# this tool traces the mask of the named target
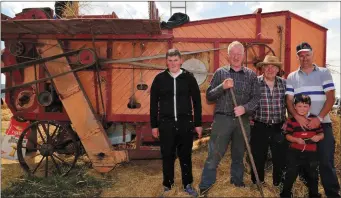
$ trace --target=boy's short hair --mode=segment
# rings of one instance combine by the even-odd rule
[[[295,95],[294,100],[294,104],[296,105],[298,103],[302,103],[311,105],[311,98],[307,95],[301,94],[297,94],[299,95]]]
[[[172,48],[174,49],[169,49],[166,54],[166,58],[167,60],[168,56],[179,56],[177,57],[181,58],[181,54],[179,50],[177,49]]]

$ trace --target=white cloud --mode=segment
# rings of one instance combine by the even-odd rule
[[[250,7],[251,10],[255,10],[257,8],[262,8],[263,12],[272,12],[276,11],[289,10],[294,13],[306,18],[319,24],[322,24],[332,19],[340,18],[340,2],[247,2],[246,6]]]
[[[329,62],[334,61],[332,62],[339,61],[340,61],[340,30],[330,29],[327,32],[327,59]]]
[[[3,74],[2,73],[0,79],[1,77],[1,84],[5,84],[5,75]]]
[[[79,9],[80,14],[95,15],[99,15],[110,14],[114,11],[120,18],[137,19],[145,19],[149,17],[148,12],[148,2],[80,2],[79,6],[80,10]],[[2,10],[8,9],[10,13],[9,12],[10,17],[14,17],[16,12],[17,13],[21,12],[23,8],[28,8],[26,7],[35,8],[49,7],[54,10],[54,6],[55,2],[2,2],[1,6]]]
[[[199,20],[204,18],[202,14],[216,7],[216,2],[187,2],[186,5],[186,12],[188,16],[189,16],[191,21]],[[156,2],[156,5],[159,10],[159,14],[163,22],[164,21],[168,21],[168,20],[170,17],[170,3],[168,2]],[[184,9],[179,9],[174,12],[180,11],[181,12],[185,12]],[[175,6],[173,3],[172,6]]]
[[[145,19],[149,18],[148,11],[148,3],[146,2],[129,2],[125,3],[121,2],[81,2],[80,9],[80,14],[89,15],[97,15],[110,14],[114,11],[118,16],[119,18],[132,19]]]
[[[188,9],[187,13],[190,17],[191,21],[199,20],[204,19],[202,15],[207,11],[212,9],[216,7],[216,2],[188,2],[187,5],[187,9]]]
[[[22,9],[30,7],[31,8],[36,8],[49,7],[53,9],[54,9],[54,6],[55,2],[39,2],[35,1],[37,2],[2,2],[1,5],[1,9],[3,13],[3,10],[8,9],[9,11],[9,15],[10,17],[14,17],[16,13],[20,13],[22,10]]]

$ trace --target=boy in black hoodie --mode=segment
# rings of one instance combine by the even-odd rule
[[[150,114],[152,133],[155,138],[160,138],[163,169],[163,180],[164,192],[169,191],[174,183],[174,164],[177,155],[179,158],[182,175],[182,181],[185,192],[195,197],[198,195],[194,188],[191,185],[193,181],[191,156],[193,143],[193,128],[201,139],[202,129],[201,124],[202,110],[200,92],[197,82],[192,73],[181,68],[182,61],[180,52],[176,49],[169,49],[166,55],[167,69],[156,76],[151,86],[150,103]],[[194,120],[192,113],[192,105],[194,109]]]

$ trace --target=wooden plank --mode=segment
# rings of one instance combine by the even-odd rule
[[[139,77],[139,73],[134,72],[134,80],[133,82],[132,77],[129,78],[129,83],[126,87],[125,85],[124,91],[120,92],[121,96],[122,95],[119,101],[116,101],[117,105],[117,110],[116,108],[113,112],[117,114],[122,114],[126,111],[128,111],[130,115],[131,113],[135,114],[140,110],[138,109],[129,109],[127,106],[129,99],[132,95],[132,83],[134,82],[134,91],[136,91],[137,79]],[[132,71],[129,71],[130,75],[129,76],[132,76]]]
[[[241,27],[237,21],[231,21],[230,23],[229,21],[229,26],[230,26],[234,34],[241,38],[254,38],[254,35],[247,35],[243,28]]]
[[[60,29],[67,29],[71,32],[75,34],[93,33],[94,34],[154,34],[161,34],[160,24],[158,20],[132,19],[112,19],[105,18],[101,19],[65,19],[59,20],[47,19],[38,19],[12,20],[2,21],[2,33],[17,34],[16,28],[13,30],[13,23],[17,23],[21,26],[25,26],[26,31],[20,33],[31,34],[33,30],[40,34],[60,34]],[[57,27],[61,25],[61,28]]]
[[[148,93],[151,87],[153,81],[155,77],[160,71],[149,70],[145,70],[144,72],[143,70],[143,78],[144,82],[148,85],[148,90],[142,91],[138,91],[136,95],[136,96],[141,104],[141,107],[137,114],[149,114],[150,98],[149,93]],[[148,42],[147,44],[147,48],[144,50],[142,55],[140,56],[149,56],[159,54],[164,54],[167,52],[168,48],[167,43]],[[165,65],[166,60],[164,59],[149,59],[151,60],[146,60],[142,62],[144,63]]]
[[[225,36],[229,38],[238,38],[238,36],[236,36],[232,30],[232,29],[228,22],[222,22],[220,26],[220,28],[224,31],[226,35]]]
[[[95,73],[91,71],[82,71],[77,73],[86,93],[89,97],[90,100],[93,107],[97,107],[95,108],[95,112],[99,112],[102,116],[104,113],[104,112],[102,108],[100,94],[99,85],[97,81],[97,79],[95,83],[95,78],[98,76],[94,76]],[[106,98],[107,98],[106,92],[106,88],[105,84],[106,82],[101,81],[101,85],[103,97],[104,106],[106,107],[107,106],[107,102]],[[105,76],[105,72],[101,70],[100,75],[101,76]],[[96,101],[99,103],[98,108],[96,105]],[[94,88],[97,86],[97,89]],[[96,92],[97,90],[97,94]]]
[[[250,35],[255,35],[255,30],[250,28],[253,26],[248,26],[247,23],[247,21],[251,21],[249,20],[241,20],[240,19],[239,24],[244,30],[251,39],[253,37]]]
[[[138,114],[145,114],[147,111],[149,114],[149,95],[144,94],[147,91],[136,91],[135,96],[139,103],[141,104],[141,108],[132,110],[127,108],[123,109],[121,110],[123,110],[122,114],[129,114],[133,113]],[[168,51],[168,47],[166,42],[159,43],[161,42],[145,42],[145,49],[140,52],[141,56],[152,56],[160,54],[164,54]],[[153,64],[158,63],[162,63],[162,65],[165,65],[165,59],[150,59],[148,60],[144,60],[143,63]],[[144,77],[144,79],[150,79],[149,83],[147,83],[149,89],[155,76],[158,72],[159,71],[146,70],[148,71],[144,71],[144,75],[146,75],[146,72],[152,71],[152,74],[151,79],[149,76],[148,78]],[[134,84],[135,91],[137,85],[140,81],[140,72],[137,73],[138,77],[135,81],[135,86]]]
[[[125,100],[127,101],[126,104],[128,103],[128,99],[123,96],[128,95],[127,92],[131,94],[131,83],[132,77],[131,70],[124,70],[123,74],[122,74],[113,82],[112,83],[112,113],[116,113],[117,109],[122,105],[122,102],[121,101]]]
[[[224,38],[226,34],[220,30],[217,26],[217,24],[204,24],[207,25],[208,28],[210,28],[210,33],[214,36],[212,37]]]
[[[196,25],[194,26],[198,31],[199,29],[204,36],[205,37],[207,38],[211,38],[211,35],[209,31],[207,30],[206,29],[203,25]]]
[[[174,37],[189,37],[189,35],[187,35],[187,33],[182,29],[184,28],[178,27],[177,27],[173,29],[173,33]]]
[[[100,122],[97,119],[92,108],[86,99],[86,95],[81,91],[79,83],[77,81],[77,77],[73,72],[52,80],[60,96],[61,101],[80,139],[95,169],[99,171],[110,171],[117,163],[128,160],[127,154],[118,150],[116,159],[115,152],[113,153],[113,149],[104,129]],[[45,43],[49,45],[37,46],[38,50],[42,51],[41,57],[44,58],[59,54],[64,53],[57,40],[38,40],[39,43]],[[45,65],[48,71],[52,76],[62,72],[66,72],[71,70],[71,66],[55,62],[46,62]],[[66,58],[62,56],[59,61],[67,62]],[[103,153],[104,157],[102,159],[97,156],[99,153]],[[100,168],[105,166],[107,169]],[[73,110],[77,108],[77,111]]]

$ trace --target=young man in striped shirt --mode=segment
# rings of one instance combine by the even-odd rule
[[[285,175],[285,179],[282,191],[280,195],[282,197],[292,197],[291,189],[298,175],[300,167],[305,170],[307,183],[309,190],[309,197],[322,197],[318,192],[318,159],[316,151],[318,146],[315,144],[324,138],[323,130],[321,124],[317,128],[306,130],[301,126],[295,118],[289,118],[287,122],[286,133],[286,139],[291,142],[290,147],[287,153],[287,171]],[[294,107],[297,114],[304,117],[308,119],[314,118],[317,116],[309,113],[310,109],[311,101],[310,97],[305,95],[300,94],[294,97]]]
[[[331,121],[329,114],[335,101],[335,89],[331,74],[327,68],[319,67],[315,64],[313,64],[313,51],[311,46],[307,43],[303,42],[296,47],[297,55],[300,65],[299,69],[289,74],[287,80],[286,101],[288,110],[301,126],[306,129],[312,129],[317,127],[322,124],[324,135],[324,139],[316,145],[319,159],[319,166],[322,184],[323,185],[326,196],[331,197],[340,197],[339,193],[340,187],[336,173],[334,162],[335,144]],[[318,116],[314,118],[307,118],[296,113],[293,106],[293,97],[298,94],[310,95],[312,104],[310,112]]]

